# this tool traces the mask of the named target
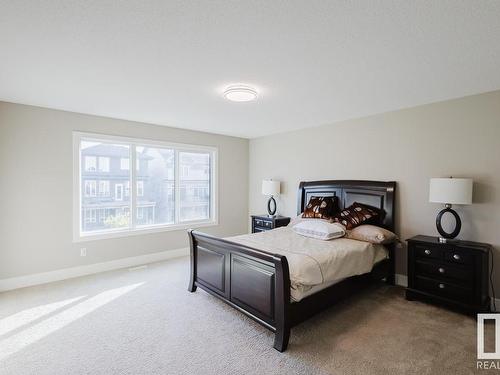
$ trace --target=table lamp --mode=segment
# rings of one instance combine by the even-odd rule
[[[430,178],[429,201],[435,203],[441,203],[445,204],[445,208],[439,212],[436,218],[436,226],[438,231],[441,236],[439,239],[440,242],[445,242],[449,239],[457,237],[461,229],[461,221],[459,216],[456,211],[452,209],[452,205],[467,205],[472,203],[473,180],[469,178]],[[450,213],[454,216],[456,224],[454,230],[449,233],[444,230],[442,226],[442,218],[445,213]]]

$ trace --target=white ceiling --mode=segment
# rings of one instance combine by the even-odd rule
[[[360,1],[190,1],[32,0],[0,1],[0,100],[251,138],[279,132],[319,125],[472,94],[500,89],[500,0]],[[251,84],[260,91],[259,100],[249,103],[234,103],[224,100],[221,94],[225,86],[235,83]]]

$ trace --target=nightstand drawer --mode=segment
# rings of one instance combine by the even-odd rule
[[[256,227],[256,225],[253,229],[253,233],[257,233],[265,231],[269,230],[268,229],[261,227]]]
[[[256,226],[268,229],[272,229],[273,223],[272,225],[272,221],[269,221],[261,219],[255,219],[255,226]]]
[[[438,262],[434,261],[415,261],[415,272],[417,276],[424,275],[441,278],[449,278],[458,280],[460,282],[472,282],[474,274],[472,269],[467,267],[463,267],[451,265],[447,263]]]
[[[256,226],[258,226],[263,227],[264,225],[264,220],[260,219],[254,219],[255,225]]]
[[[473,265],[474,263],[474,256],[469,252],[465,252],[461,250],[455,249],[451,249],[453,250],[446,250],[444,254],[444,256],[445,260],[451,262],[460,264]]]
[[[271,221],[263,221],[263,226],[268,229],[272,229],[272,225],[273,226]]]
[[[470,302],[473,297],[473,289],[459,286],[454,284],[442,281],[429,278],[421,277],[416,277],[416,289],[420,290],[452,299],[466,302]]]
[[[443,250],[437,247],[422,245],[421,246],[420,244],[415,246],[415,252],[416,256],[420,258],[424,258],[443,259]]]

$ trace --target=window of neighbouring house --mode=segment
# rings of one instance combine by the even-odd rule
[[[115,184],[115,200],[118,201],[123,201],[124,195],[124,185],[122,184]]]
[[[102,197],[108,197],[110,194],[110,181],[106,180],[103,180],[99,181],[99,196]]]
[[[98,160],[98,170],[101,172],[109,172],[110,170],[110,158],[108,157],[99,157]]]
[[[175,144],[118,137],[93,135],[75,132],[75,166],[79,166],[79,171],[75,175],[75,208],[79,215],[75,219],[75,238],[116,235],[126,232],[167,229],[178,229],[216,223],[216,208],[215,181],[217,149],[211,147]]]
[[[85,171],[89,172],[92,171],[96,171],[97,169],[97,158],[94,156],[86,156],[84,157],[85,167]]]
[[[144,181],[137,181],[137,196],[139,197],[143,197],[144,195]]]
[[[127,157],[128,158],[120,158],[120,169],[124,170],[128,170],[129,168],[129,160],[131,160]]]
[[[85,180],[84,183],[84,196],[87,197],[95,197],[97,194],[96,184],[96,180]]]

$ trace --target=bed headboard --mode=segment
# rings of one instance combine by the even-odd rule
[[[337,196],[339,200],[340,209],[347,207],[356,202],[376,207],[384,211],[385,215],[380,225],[394,232],[395,192],[396,182],[369,181],[355,180],[326,180],[324,181],[309,181],[300,183],[298,191],[298,203],[297,214],[302,213],[311,196]]]

